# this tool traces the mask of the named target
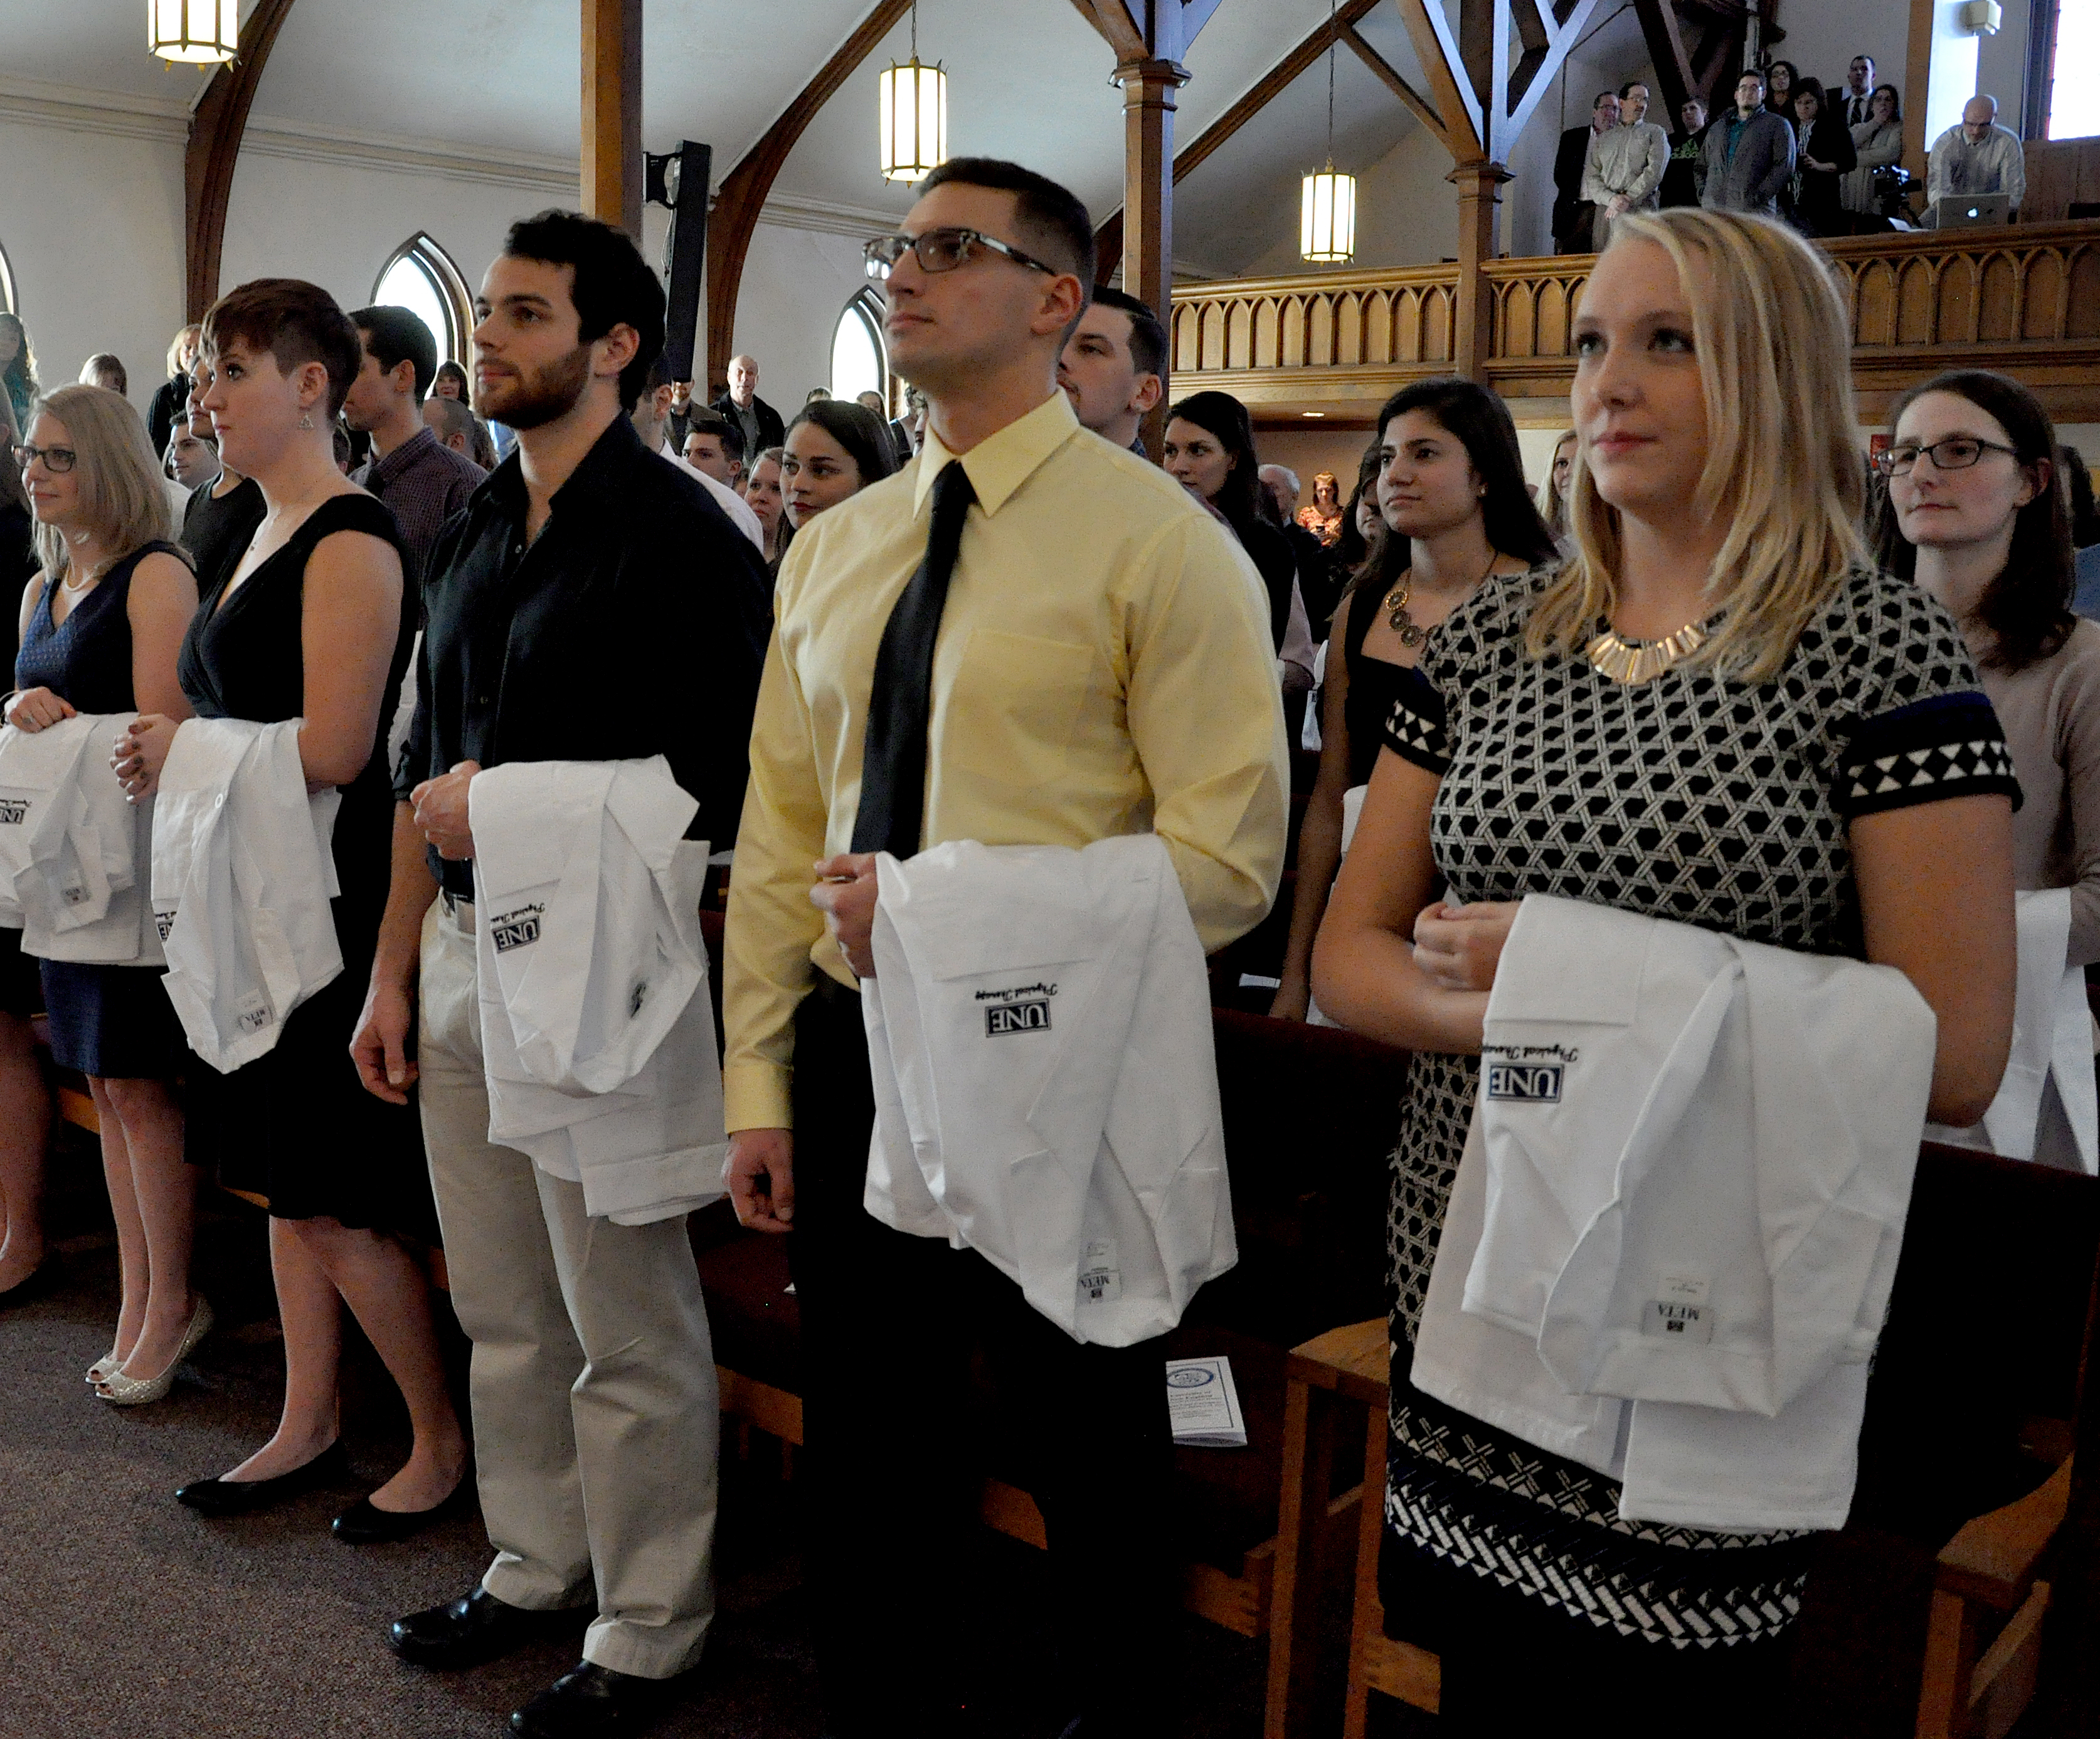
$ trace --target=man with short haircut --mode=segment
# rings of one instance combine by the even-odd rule
[[[911,466],[806,523],[783,563],[727,922],[725,1000],[730,1191],[744,1223],[790,1238],[801,1325],[808,1581],[831,1733],[946,1738],[985,1668],[980,1637],[1006,1610],[968,1585],[981,1471],[972,1464],[965,1403],[974,1353],[1023,1428],[1011,1444],[1048,1528],[1055,1613],[1075,1678],[1076,1737],[1171,1732],[1176,1570],[1167,1534],[1172,1455],[1159,1339],[1123,1347],[1075,1342],[977,1251],[890,1229],[862,1206],[874,1110],[859,984],[868,975],[878,850],[905,858],[947,841],[1068,847],[1151,830],[1164,842],[1204,946],[1215,950],[1260,921],[1281,878],[1289,774],[1262,584],[1231,538],[1163,471],[1083,431],[1057,371],[1093,274],[1094,234],[1084,207],[1067,190],[1010,162],[953,158],[929,175],[898,235],[869,245],[887,271],[889,360],[929,401],[925,444]]]
[[[1120,447],[1145,457],[1140,431],[1144,418],[1162,399],[1167,362],[1166,332],[1155,311],[1136,297],[1096,283],[1090,302],[1064,347],[1057,376],[1081,425]]]
[[[1944,196],[1972,197],[1993,194],[2007,195],[2011,212],[2016,214],[2025,198],[2024,151],[2018,135],[1996,123],[1999,107],[1994,96],[1979,94],[1965,104],[1960,125],[1948,129],[1932,143],[1928,158],[1927,207],[1923,220],[1926,227],[1937,226],[1936,201]]]
[[[1863,53],[1855,55],[1850,63],[1842,95],[1843,118],[1848,128],[1873,119],[1872,95],[1875,77],[1875,63],[1872,56]]]
[[[745,467],[742,432],[734,422],[710,409],[692,412],[682,449],[686,462],[733,490],[740,489]]]
[[[1708,123],[1705,105],[1698,97],[1688,97],[1679,110],[1681,130],[1670,137],[1670,154],[1660,191],[1660,209],[1697,206],[1700,203],[1700,180],[1705,135]]]
[[[437,370],[436,342],[425,322],[405,307],[382,305],[356,310],[351,316],[364,348],[360,369],[344,399],[344,422],[371,439],[373,456],[360,479],[366,488],[389,507],[417,563],[418,576],[427,572],[441,530],[464,507],[486,475],[468,455],[439,441],[421,413]]]
[[[763,554],[765,536],[755,514],[737,492],[712,475],[690,464],[680,450],[671,444],[668,430],[668,413],[673,386],[665,373],[660,356],[648,369],[642,390],[630,410],[630,417],[645,448],[684,470],[700,482],[721,511]]]
[[[1796,153],[1795,132],[1786,119],[1764,108],[1765,83],[1762,73],[1746,69],[1735,87],[1735,107],[1708,129],[1702,157],[1701,203],[1706,209],[1778,216],[1778,197],[1793,175]]]
[[[1557,147],[1554,177],[1556,195],[1551,211],[1551,230],[1557,254],[1590,252],[1595,206],[1583,196],[1583,182],[1590,152],[1598,139],[1618,124],[1618,99],[1616,92],[1607,90],[1595,97],[1590,123],[1564,130]]]
[[[674,379],[667,419],[667,439],[674,451],[682,452],[693,411],[690,381]]]
[[[1648,86],[1635,79],[1621,86],[1617,94],[1618,124],[1604,133],[1593,135],[1586,161],[1582,189],[1583,201],[1595,206],[1591,245],[1599,252],[1608,244],[1611,221],[1630,212],[1657,210],[1661,182],[1669,159],[1668,141],[1661,127],[1644,120],[1651,98]]]
[[[441,540],[428,583],[414,728],[401,761],[390,896],[354,1057],[368,1088],[385,1099],[417,1089],[456,1310],[474,1345],[470,1376],[479,1502],[496,1555],[466,1596],[395,1622],[395,1653],[424,1668],[467,1668],[589,1622],[580,1663],[511,1717],[524,1739],[588,1739],[630,1732],[664,1701],[664,1682],[695,1664],[710,1624],[719,1416],[706,1309],[682,1214],[634,1225],[587,1213],[583,1187],[492,1141],[481,1044],[470,784],[484,767],[514,762],[665,760],[698,809],[687,836],[733,845],[767,612],[763,563],[690,476],[646,452],[625,414],[664,339],[664,287],[631,240],[611,224],[554,210],[514,225],[477,298],[475,403],[518,432],[518,444]]]
[[[747,353],[733,356],[728,368],[728,389],[710,408],[735,422],[744,436],[745,452],[753,455],[784,443],[784,425],[778,412],[756,395],[760,364]]]
[[[426,399],[421,408],[422,420],[441,445],[473,461],[474,451],[474,418],[471,411],[461,401],[434,395]]]

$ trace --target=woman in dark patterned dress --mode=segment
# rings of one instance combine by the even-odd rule
[[[1315,993],[1343,1024],[1415,1051],[1396,1163],[1391,1241],[1396,1294],[1384,1590],[1393,1633],[1440,1653],[1445,1717],[1458,1730],[1502,1732],[1568,1715],[1573,1696],[1621,1733],[1776,1732],[1790,1624],[1798,1611],[1809,1548],[1800,1535],[1730,1534],[1621,1521],[1616,1484],[1429,1400],[1407,1380],[1428,1274],[1471,1114],[1486,995],[1518,901],[1533,892],[1586,901],[1801,951],[1860,957],[1904,969],[1939,1017],[1931,1115],[1973,1123],[1993,1097],[2010,1041],[2013,951],[2010,760],[1952,621],[1923,594],[1865,565],[1858,523],[1864,489],[1843,312],[1819,257],[1775,223],[1683,210],[1620,219],[1589,284],[1577,327],[1575,555],[1564,567],[1490,584],[1445,621],[1397,702],[1363,816],[1315,953]]]
[[[175,674],[176,650],[196,605],[196,584],[186,558],[167,538],[171,515],[143,422],[123,398],[95,386],[62,387],[34,408],[29,444],[38,454],[27,470],[38,520],[41,570],[23,594],[20,640],[7,722],[34,734],[80,714],[129,715],[143,706],[188,716]],[[156,1401],[167,1394],[177,1366],[212,1326],[210,1309],[189,1287],[196,1176],[185,1161],[183,1113],[174,1090],[188,1052],[159,968],[46,960],[40,972],[55,1062],[86,1075],[93,1098],[119,1248],[122,1300],[112,1348],[86,1372],[101,1398],[126,1406]],[[89,752],[106,757],[106,739]]]
[[[403,1393],[414,1437],[409,1461],[381,1488],[336,1520],[337,1537],[356,1543],[401,1536],[425,1524],[460,1486],[465,1440],[448,1395],[424,1270],[403,1238],[435,1236],[435,1212],[414,1107],[386,1104],[364,1091],[347,1049],[368,980],[390,872],[393,806],[384,735],[405,669],[417,613],[404,600],[404,574],[413,572],[390,512],[338,471],[332,445],[337,413],[362,360],[357,332],[327,292],[295,280],[258,280],[221,298],[204,323],[214,381],[204,399],[229,465],[261,487],[267,512],[251,540],[202,580],[202,598],[180,651],[181,687],[199,717],[302,722],[298,744],[310,788],[341,792],[332,848],[341,894],[331,903],[345,970],[289,1015],[275,1049],[227,1075],[193,1058],[189,1070],[191,1152],[229,1183],[265,1198],[286,1359],[286,1393],[277,1432],[228,1474],[183,1487],[181,1501],[210,1516],[254,1508],[342,1475],[337,1390],[341,1306],[346,1302]],[[176,729],[169,719],[145,716],[117,745],[117,770],[135,792],[153,789]]]

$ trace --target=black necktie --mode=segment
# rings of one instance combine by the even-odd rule
[[[886,851],[902,859],[917,854],[922,823],[934,648],[968,510],[976,495],[960,460],[948,462],[933,487],[931,521],[925,556],[892,610],[878,647],[865,736],[861,787],[850,850],[858,852]]]

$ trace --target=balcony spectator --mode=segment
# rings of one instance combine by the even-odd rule
[[[1592,245],[1600,252],[1608,241],[1611,220],[1631,210],[1657,210],[1661,182],[1669,159],[1669,144],[1663,128],[1644,119],[1651,99],[1648,86],[1638,80],[1621,86],[1617,97],[1618,125],[1595,136],[1587,152],[1582,184],[1582,199],[1594,207]]]
[[[165,452],[178,423],[185,419],[192,391],[192,373],[196,362],[201,327],[191,324],[180,329],[170,345],[166,358],[168,377],[157,388],[148,410],[147,424],[149,438],[156,452]]]
[[[1841,179],[1841,198],[1846,210],[1857,218],[1878,218],[1882,212],[1874,183],[1877,170],[1899,165],[1903,152],[1903,134],[1899,93],[1895,86],[1883,83],[1872,91],[1867,119],[1850,128],[1855,149],[1855,167]]]
[[[1556,196],[1552,210],[1551,228],[1556,253],[1582,253],[1592,250],[1591,227],[1595,208],[1584,199],[1582,187],[1590,150],[1596,139],[1618,123],[1618,99],[1615,93],[1606,90],[1595,98],[1590,122],[1586,126],[1572,127],[1562,134],[1557,151],[1554,174]]]
[[[1709,122],[1705,105],[1699,98],[1688,98],[1679,111],[1682,130],[1670,136],[1670,151],[1660,192],[1660,205],[1662,209],[1699,205],[1699,185],[1701,158]]]
[[[1764,106],[1765,85],[1761,74],[1753,70],[1745,72],[1736,85],[1736,107],[1708,129],[1702,160],[1701,203],[1706,209],[1778,216],[1778,200],[1793,174],[1795,153],[1793,129],[1785,118]]]
[[[2005,194],[2014,216],[2024,202],[2025,181],[2023,152],[2019,136],[1996,122],[1999,107],[1994,96],[1979,94],[1965,104],[1961,124],[1945,131],[1933,142],[1928,154],[1927,208],[1922,221],[1926,227],[1936,226],[1935,202],[1942,197]]]
[[[1841,201],[1841,179],[1856,167],[1855,152],[1849,131],[1833,108],[1826,104],[1820,82],[1810,77],[1801,80],[1794,90],[1793,107],[1797,143],[1798,187],[1793,201],[1796,224],[1812,237],[1843,234],[1848,227]]]
[[[1792,96],[1801,79],[1798,70],[1789,60],[1774,60],[1768,63],[1765,70],[1767,92],[1764,100],[1767,109],[1783,119],[1792,120]]]

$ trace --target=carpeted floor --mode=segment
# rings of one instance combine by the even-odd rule
[[[95,1401],[80,1373],[106,1350],[114,1314],[116,1257],[93,1150],[69,1139],[54,1163],[50,1218],[66,1264],[56,1294],[0,1315],[0,1739],[475,1739],[502,1732],[508,1712],[575,1662],[574,1646],[556,1640],[469,1675],[423,1674],[395,1661],[383,1640],[391,1618],[467,1591],[486,1565],[488,1543],[470,1508],[412,1543],[354,1550],[327,1534],[329,1517],[388,1473],[405,1450],[405,1425],[390,1386],[361,1343],[345,1375],[345,1441],[362,1485],[313,1494],[267,1515],[208,1523],[171,1501],[175,1486],[234,1465],[271,1428],[282,1370],[259,1216],[218,1198],[201,1224],[196,1273],[220,1321],[165,1403],[124,1410]],[[762,1454],[725,1468],[718,1620],[687,1694],[656,1730],[667,1739],[814,1739],[820,1730],[811,1661],[799,1609],[792,1502]],[[1189,1618],[1176,1676],[1189,1692],[1189,1739],[1251,1739],[1260,1732],[1264,1648]],[[1062,1724],[1039,1601],[1038,1556],[1002,1541],[996,1547],[1014,1601],[1011,1659],[997,1664],[1012,1706],[997,1724],[1013,1739],[1049,1739]]]

